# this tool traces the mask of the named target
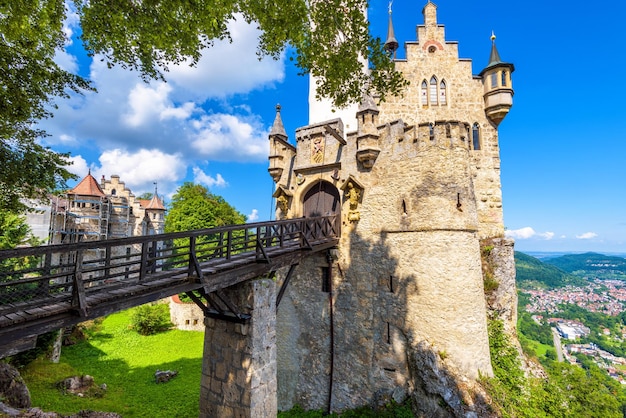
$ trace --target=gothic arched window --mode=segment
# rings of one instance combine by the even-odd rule
[[[503,70],[501,74],[501,85],[502,87],[506,87],[507,85],[507,71]]]
[[[428,103],[428,85],[426,81],[427,80],[423,80],[421,84],[421,93],[420,91],[421,97],[421,104],[423,105],[427,105]]]
[[[440,83],[439,88],[439,104],[444,105],[446,105],[447,101],[447,95],[446,84],[444,80],[443,79]]]
[[[479,125],[478,123],[474,123],[472,127],[472,145],[474,150],[479,150],[481,149],[480,142],[480,132]]]
[[[430,80],[429,100],[431,105],[436,105],[437,103],[437,80],[435,76],[433,76]]]

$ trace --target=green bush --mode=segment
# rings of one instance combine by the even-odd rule
[[[169,306],[166,304],[146,304],[133,309],[131,317],[131,328],[133,329],[142,335],[152,335],[170,329],[173,325],[170,320]]]

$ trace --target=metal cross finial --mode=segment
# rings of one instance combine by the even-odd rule
[[[392,8],[393,0],[390,0],[388,6],[388,10],[389,14],[392,14]]]

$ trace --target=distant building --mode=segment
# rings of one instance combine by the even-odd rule
[[[164,232],[164,220],[166,209],[156,192],[150,200],[137,199],[131,190],[127,188],[118,175],[113,175],[109,181],[103,176],[100,183],[89,173],[72,189],[60,196],[53,197],[50,208],[49,243],[54,244],[158,234]]]
[[[556,326],[557,330],[562,338],[573,340],[590,334],[590,329],[581,324],[560,322]]]
[[[28,202],[33,211],[27,215],[27,221],[34,234],[46,244],[64,244],[126,237],[158,234],[163,233],[166,209],[156,190],[151,199],[139,199],[127,188],[118,175],[113,175],[109,181],[103,176],[99,184],[89,172],[75,187],[58,196],[51,196],[49,205],[34,201]],[[126,247],[114,247],[112,256],[128,256],[140,253],[139,245],[130,245]],[[98,263],[104,262],[105,256],[103,248],[84,252],[83,258]],[[155,250],[160,250],[164,247],[164,242],[157,242]],[[63,259],[56,262],[63,264]]]

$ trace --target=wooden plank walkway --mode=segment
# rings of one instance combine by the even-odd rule
[[[241,225],[180,233],[37,247],[0,251],[0,358],[10,354],[25,340],[40,334],[177,294],[200,289],[208,294],[275,271],[279,268],[299,263],[301,258],[337,245],[339,234],[338,216],[331,216]]]

